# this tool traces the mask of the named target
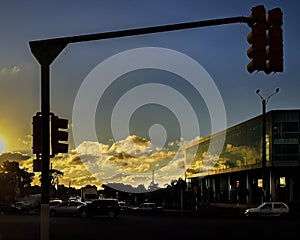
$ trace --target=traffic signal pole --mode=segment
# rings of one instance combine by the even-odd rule
[[[50,186],[49,177],[50,155],[50,125],[49,121],[50,117],[50,65],[68,44],[72,43],[117,38],[129,36],[143,35],[147,34],[195,28],[236,23],[243,23],[252,24],[253,18],[240,16],[241,17],[234,17],[199,21],[166,25],[157,26],[124,30],[100,33],[66,37],[32,41],[29,42],[32,53],[41,65],[41,103],[42,125],[42,139],[41,143],[42,149],[41,155],[42,159],[42,177],[41,186],[42,190],[41,213],[41,240],[49,240],[49,202],[50,198],[49,193]]]
[[[42,78],[41,87],[41,102],[42,124],[42,161],[41,168],[42,166],[41,185],[41,213],[40,211],[41,217],[41,226],[43,226],[41,229],[41,239],[49,240],[49,210],[50,190],[49,192],[50,186],[49,172],[50,158],[50,131],[49,120],[50,114],[49,116],[50,108],[50,64],[41,64],[41,80]]]
[[[50,190],[49,168],[50,166],[50,126],[49,122],[50,118],[50,66],[53,61],[62,49],[60,45],[52,46],[53,47],[42,46],[39,48],[31,48],[33,54],[36,58],[40,64],[41,68],[41,114],[42,118],[41,135],[41,156],[42,160],[41,167],[42,174],[41,175],[41,192],[40,223],[40,232],[41,240],[49,240],[49,212]]]

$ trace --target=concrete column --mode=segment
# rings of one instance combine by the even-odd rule
[[[271,169],[269,172],[270,176],[269,174],[269,185],[271,200],[276,200],[276,188],[275,173],[274,175]]]
[[[249,200],[251,189],[250,191],[251,185],[250,183],[249,185],[249,175],[250,174],[246,173],[246,189],[248,190],[248,194],[246,196],[246,203],[249,204]]]
[[[228,175],[227,183],[228,185],[228,200],[230,203],[231,197],[231,188],[230,179],[230,175]]]

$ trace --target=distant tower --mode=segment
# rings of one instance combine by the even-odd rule
[[[152,182],[154,185],[154,170],[152,170]]]
[[[148,185],[148,190],[152,191],[155,190],[159,189],[158,184],[159,183],[155,184],[154,179],[154,170],[152,170],[152,180],[149,186]]]

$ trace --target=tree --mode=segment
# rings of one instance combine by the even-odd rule
[[[58,190],[59,180],[63,175],[64,173],[61,171],[56,169],[52,169],[52,165],[50,170],[49,168],[49,173],[50,189],[50,197],[54,197],[54,195],[56,195],[55,197],[58,197]],[[39,177],[40,183],[41,181],[41,174]]]
[[[0,166],[0,181],[2,186],[6,186],[3,189],[2,187],[0,197],[1,195],[2,200],[12,201],[16,199],[17,195],[22,195],[24,191],[24,188],[29,187],[30,187],[31,183],[32,182],[34,177],[34,173],[29,173],[26,168],[22,169],[20,167],[18,162],[12,161],[4,161]]]
[[[177,180],[171,180],[170,184],[166,184],[165,186],[166,192],[167,190],[167,196],[174,202],[172,203],[178,202],[176,203],[180,202],[180,209],[183,210],[183,198],[184,192],[187,186],[185,180],[179,177]]]
[[[63,172],[59,171],[61,170],[54,169],[50,169],[50,184],[53,186],[58,185],[59,181],[59,179],[63,176]]]
[[[50,175],[51,194],[52,195],[56,195],[56,197],[58,197],[58,193],[59,179],[63,176],[63,172],[59,171],[61,170],[54,169],[50,169],[49,171]],[[56,185],[56,189],[55,187]]]

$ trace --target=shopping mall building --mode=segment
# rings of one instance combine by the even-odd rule
[[[210,136],[206,137],[186,146],[185,151],[185,157],[186,161],[189,165],[185,173],[187,182],[191,189],[197,196],[200,201],[204,202],[237,203],[254,204],[259,203],[267,196],[271,197],[268,199],[284,201],[288,203],[300,201],[300,110],[274,110],[266,113],[265,157],[266,161],[265,167],[262,167],[262,155],[263,118],[261,115]],[[264,176],[266,186],[263,190],[262,176]]]

